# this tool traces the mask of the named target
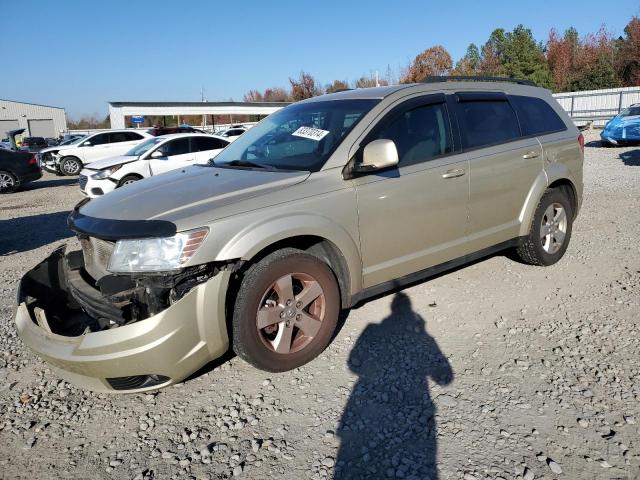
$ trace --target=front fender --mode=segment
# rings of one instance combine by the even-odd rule
[[[344,259],[349,273],[349,288],[351,296],[362,289],[362,263],[356,242],[352,236],[340,225],[328,218],[317,214],[302,214],[298,214],[267,218],[248,225],[231,238],[218,253],[216,261],[224,261],[238,259],[249,260],[264,249],[278,242],[299,236],[316,236],[324,239],[334,244]]]

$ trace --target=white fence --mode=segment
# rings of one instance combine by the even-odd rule
[[[563,108],[566,110],[577,125],[582,125],[590,123],[594,126],[603,126],[609,119],[618,114],[620,110],[635,103],[640,103],[640,86],[635,87],[630,87],[572,92],[558,93],[553,95]]]

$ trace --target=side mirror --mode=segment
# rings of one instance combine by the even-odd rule
[[[364,147],[362,162],[355,165],[355,171],[361,173],[376,171],[396,166],[399,162],[398,152],[395,144],[392,140],[386,139],[379,139],[371,142]]]
[[[83,142],[82,146],[84,146],[88,147],[92,146],[92,143],[89,141],[85,141],[87,142]]]
[[[163,151],[159,149],[157,149],[151,153],[150,158],[161,158],[165,157],[165,155]]]

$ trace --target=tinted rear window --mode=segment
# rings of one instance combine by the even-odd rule
[[[549,104],[542,99],[533,97],[523,96],[509,96],[516,110],[522,131],[524,136],[537,135],[566,130],[566,126],[562,120]]]
[[[506,100],[483,100],[461,101],[458,108],[463,138],[464,148],[469,149],[510,141],[520,137],[518,122],[514,110]]]

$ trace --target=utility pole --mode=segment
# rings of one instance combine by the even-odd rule
[[[206,121],[206,114],[203,114],[202,119],[202,127],[204,131],[204,126],[205,128],[207,124]],[[201,102],[205,103],[203,102],[207,101],[205,100],[203,86],[201,86]]]
[[[379,87],[380,86],[379,81],[379,74],[377,69],[375,72],[375,77],[376,87]]]

